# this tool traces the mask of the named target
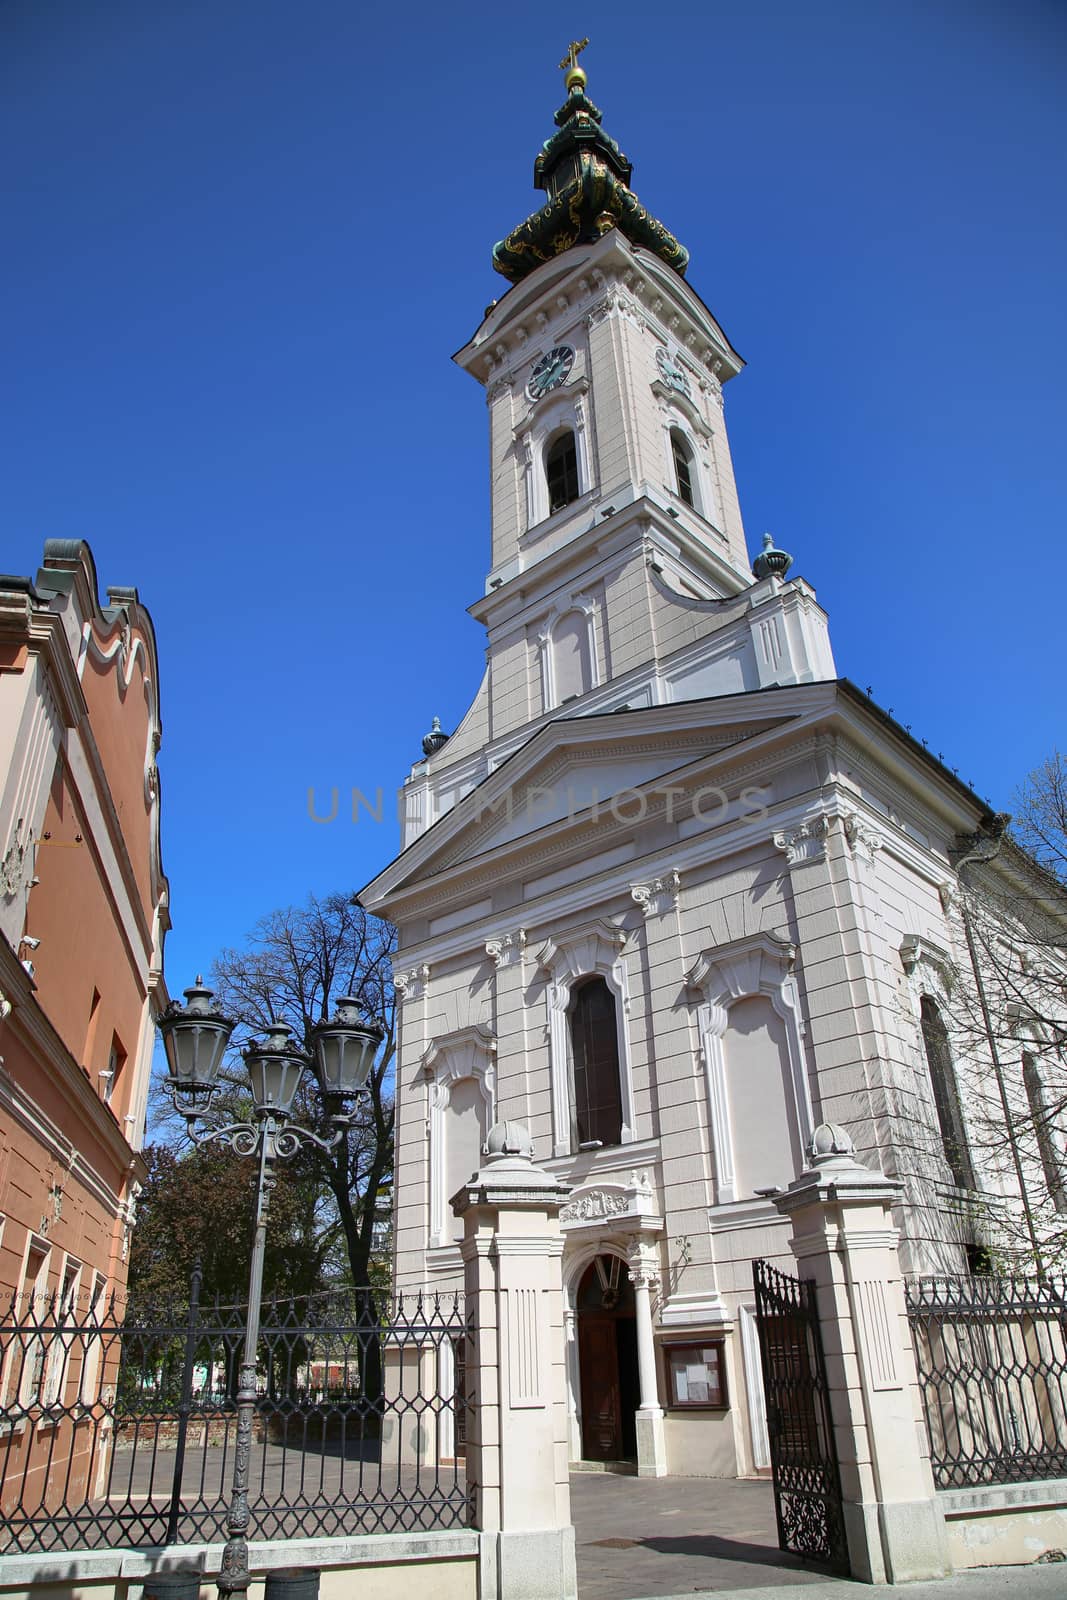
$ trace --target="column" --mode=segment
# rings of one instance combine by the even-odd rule
[[[577,1311],[573,1305],[567,1304],[565,1299],[564,1313],[569,1450],[569,1460],[581,1461],[583,1453],[580,1422],[577,1409],[577,1398],[580,1386],[577,1322]]]
[[[648,1244],[636,1243],[629,1252],[627,1259],[634,1295],[640,1394],[640,1406],[636,1413],[636,1425],[638,1456],[638,1475],[656,1477],[666,1475],[666,1453],[663,1420],[664,1414],[659,1399],[650,1290],[659,1283],[658,1264]]]
[[[561,1261],[564,1245],[557,1215],[569,1189],[533,1163],[531,1136],[520,1123],[498,1123],[488,1135],[486,1160],[480,1171],[451,1199],[454,1212],[464,1220],[463,1260],[470,1341],[467,1364],[467,1386],[473,1409],[468,1424],[467,1479],[474,1497],[474,1523],[480,1534],[479,1600],[576,1600],[574,1537],[569,1501],[568,1436]]]
[[[946,1576],[951,1571],[943,1515],[937,1503],[928,1453],[892,1208],[902,1186],[856,1161],[851,1137],[838,1125],[823,1124],[814,1132],[809,1167],[773,1202],[792,1224],[791,1244],[801,1278],[814,1280],[824,1347],[828,1388],[841,1480],[844,1519],[853,1578],[874,1583],[898,1583]]]

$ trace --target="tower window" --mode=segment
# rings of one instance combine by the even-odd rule
[[[604,979],[595,976],[577,987],[571,1009],[570,1026],[572,1048],[575,1136],[578,1146],[589,1144],[616,1145],[621,1142],[622,1116],[616,1000]]]
[[[559,435],[550,445],[546,453],[545,462],[550,515],[577,499],[580,493],[576,446],[573,432],[567,430]]]
[[[936,1002],[925,994],[921,1001],[921,1026],[924,1046],[934,1094],[935,1106],[945,1158],[950,1168],[954,1182],[961,1188],[974,1189],[976,1184],[951,1055],[948,1033]]]
[[[685,437],[679,429],[671,428],[670,435],[673,460],[678,496],[694,509],[696,504],[693,483],[693,461],[692,452]]]

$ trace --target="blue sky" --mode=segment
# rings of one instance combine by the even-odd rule
[[[171,990],[273,907],[364,882],[395,853],[396,822],[314,826],[306,812],[308,786],[396,790],[434,713],[454,727],[480,679],[484,637],[464,610],[480,593],[488,560],[486,429],[482,391],[449,362],[504,285],[489,267],[492,243],[537,205],[531,165],[563,92],[555,66],[571,37],[589,34],[590,92],[635,168],[634,189],[691,251],[689,278],[750,364],[728,390],[727,415],[750,547],[770,528],[827,606],[838,664],[998,804],[1063,735],[1061,556],[1067,476],[1063,438],[1067,13],[1051,0],[890,0],[675,4],[669,24],[635,1],[366,8],[341,1],[7,0],[0,8],[0,162],[3,168],[5,313],[0,334],[2,567],[35,571],[45,537],[87,537],[104,585],[136,583],[156,622],[162,663],[164,862],[172,883]]]

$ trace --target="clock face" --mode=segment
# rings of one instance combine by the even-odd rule
[[[657,346],[656,357],[660,370],[666,382],[672,387],[688,397],[691,393],[691,387],[689,377],[679,363],[672,358],[663,346]]]
[[[552,349],[537,362],[532,371],[527,388],[530,399],[537,400],[564,382],[571,370],[576,354],[570,346],[562,345]]]

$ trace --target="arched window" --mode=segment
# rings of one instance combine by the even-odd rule
[[[1024,1051],[1022,1057],[1023,1080],[1029,1106],[1033,1130],[1047,1188],[1055,1209],[1059,1213],[1067,1212],[1067,1179],[1057,1146],[1055,1125],[1047,1100],[1038,1061],[1030,1051]]]
[[[974,1189],[976,1184],[951,1055],[948,1033],[937,1004],[931,997],[924,995],[921,1000],[921,1027],[925,1052],[934,1094],[935,1105],[945,1158],[958,1187]]]
[[[558,435],[549,445],[545,457],[545,468],[547,483],[550,515],[578,498],[580,491],[576,444],[573,432],[568,429]]]
[[[578,1147],[591,1144],[614,1145],[621,1143],[622,1117],[616,1001],[604,978],[594,977],[583,982],[575,989],[570,1012],[570,1031],[572,1050],[574,1135]]]
[[[671,445],[678,496],[692,507],[696,507],[694,487],[693,453],[684,435],[678,428],[671,428],[670,433]]]

